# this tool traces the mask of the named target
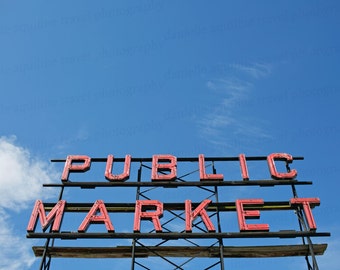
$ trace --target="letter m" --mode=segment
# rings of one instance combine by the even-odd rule
[[[63,216],[65,206],[66,202],[65,200],[60,200],[51,210],[47,216],[46,215],[45,209],[42,201],[38,199],[35,203],[29,222],[27,228],[27,232],[34,232],[37,223],[38,215],[39,217],[42,228],[44,232],[53,221],[52,232],[59,232]]]

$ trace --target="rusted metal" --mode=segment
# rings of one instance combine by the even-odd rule
[[[262,258],[281,257],[304,256],[310,255],[308,245],[277,245],[275,246],[224,246],[222,250],[224,258]],[[149,246],[145,247],[141,246],[136,246],[134,252],[136,257],[139,258],[155,257],[155,251],[159,255],[166,257],[177,257],[218,258],[219,256],[220,250],[218,246]],[[118,246],[116,247],[52,247],[48,248],[47,252],[51,257],[58,258],[131,258],[132,246]],[[327,247],[327,244],[313,244],[313,249],[316,255],[323,255]],[[41,257],[45,247],[39,246],[34,246],[33,250],[36,257]]]

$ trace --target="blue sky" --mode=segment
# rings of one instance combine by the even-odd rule
[[[0,269],[37,269],[40,261],[35,259],[30,249],[33,244],[43,244],[25,238],[27,224],[35,199],[56,202],[58,195],[58,189],[43,190],[41,184],[48,182],[59,183],[63,164],[52,164],[48,161],[53,158],[64,158],[71,154],[82,154],[94,157],[106,157],[109,153],[121,158],[130,153],[134,157],[150,157],[154,154],[172,154],[178,157],[195,157],[202,153],[208,156],[236,156],[241,153],[251,156],[264,156],[274,152],[285,152],[297,156],[304,156],[306,160],[294,162],[299,174],[298,180],[312,180],[314,185],[298,187],[299,196],[320,197],[321,205],[313,210],[319,230],[332,232],[332,237],[316,240],[329,245],[325,255],[318,258],[320,269],[337,269],[339,264],[337,253],[340,247],[339,212],[337,208],[339,131],[339,30],[340,6],[337,1],[275,1],[218,1],[208,4],[203,1],[163,1],[102,1],[98,3],[79,1],[51,3],[42,2],[0,1],[0,79],[1,85],[0,114],[0,247]],[[225,268],[244,269],[268,269],[275,265],[276,269],[307,269],[303,258],[225,260]],[[67,260],[57,259],[52,261],[52,269],[73,269],[76,264],[85,269],[92,269],[96,265],[103,269],[130,269],[130,260]],[[275,188],[232,189],[225,197],[226,202],[237,198],[290,199],[287,189]],[[92,202],[97,199],[128,200],[121,190],[109,191],[101,189],[94,191],[73,190],[66,193],[66,199],[75,202]],[[270,176],[264,162],[250,167],[251,178]],[[93,175],[104,181],[100,167],[90,170]],[[159,262],[149,259],[156,269]]]

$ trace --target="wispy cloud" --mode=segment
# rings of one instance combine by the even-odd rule
[[[245,81],[240,80],[239,78],[231,77],[229,78],[223,79],[219,79],[212,81],[208,81],[207,84],[208,89],[209,89],[216,94],[219,94],[222,98],[222,103],[223,107],[231,106],[231,107],[236,105],[239,101],[247,97],[247,95],[252,87],[252,83]]]
[[[231,67],[235,69],[243,72],[247,74],[256,79],[259,79],[268,76],[271,72],[272,69],[270,65],[261,63],[255,63],[250,65],[232,64]]]
[[[42,191],[42,183],[50,182],[56,175],[48,164],[36,159],[31,156],[29,151],[15,144],[15,137],[0,137],[0,244],[1,248],[0,257],[0,269],[7,269],[11,270],[26,269],[35,261],[31,251],[30,242],[25,239],[22,233],[17,233],[14,222],[14,216],[19,214],[22,210],[33,205],[33,200],[40,198],[46,198],[50,194]]]
[[[256,81],[267,76],[271,73],[271,69],[270,65],[255,63],[256,64],[246,65],[235,64],[231,65],[233,71],[232,74],[223,78],[208,81],[206,85],[210,92],[218,97],[218,101],[209,112],[197,121],[202,135],[208,142],[224,152],[239,148],[241,145],[245,146],[245,142],[249,142],[270,137],[262,127],[262,123],[260,119],[256,119],[250,115],[243,115],[242,106],[247,103],[248,99],[256,85]]]
[[[73,135],[65,139],[61,139],[59,143],[56,147],[59,150],[63,150],[69,148],[72,144],[83,141],[87,140],[89,136],[89,133],[87,127],[83,126],[82,126],[77,129],[78,130],[73,131]]]
[[[3,209],[0,208],[0,244],[1,248],[0,257],[0,269],[6,269],[13,270],[26,269],[30,267],[33,263],[35,259],[32,255],[30,247],[26,244],[25,245],[24,239],[16,234],[13,229],[10,225],[11,223],[10,218]]]

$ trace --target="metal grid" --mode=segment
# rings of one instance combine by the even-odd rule
[[[217,231],[212,233],[202,226],[202,220],[193,222],[192,227],[201,232],[189,233],[183,232],[175,233],[167,227],[170,222],[176,219],[184,221],[183,212],[173,211],[183,208],[182,204],[171,203],[167,204],[164,210],[172,217],[162,222],[162,228],[165,232],[155,234],[153,230],[146,233],[116,233],[112,234],[102,233],[88,233],[84,234],[70,233],[57,233],[53,232],[45,233],[27,233],[28,238],[46,238],[45,246],[41,247],[33,247],[36,255],[42,257],[39,269],[44,270],[50,269],[52,257],[58,257],[69,256],[66,251],[81,250],[81,248],[61,248],[58,253],[58,247],[53,246],[55,238],[66,239],[89,238],[128,238],[133,240],[130,249],[121,250],[122,258],[127,251],[131,258],[131,269],[149,269],[143,257],[156,256],[175,269],[184,269],[193,259],[201,257],[209,257],[212,263],[203,269],[225,269],[224,259],[229,257],[230,247],[224,246],[224,238],[264,238],[268,237],[289,238],[301,237],[302,245],[277,246],[284,256],[304,256],[308,270],[319,270],[315,255],[322,255],[328,245],[323,244],[317,245],[312,243],[311,237],[324,236],[330,236],[330,234],[310,231],[303,209],[299,206],[295,206],[295,212],[299,223],[300,231],[276,232],[258,232],[226,233],[222,232],[220,221],[220,211],[234,211],[235,205],[231,203],[224,203],[219,201],[219,186],[240,186],[247,185],[262,186],[291,185],[293,197],[298,198],[296,185],[308,185],[313,183],[309,181],[285,180],[220,181],[198,182],[185,181],[186,177],[196,171],[191,171],[171,182],[142,182],[142,170],[151,170],[147,163],[152,160],[149,158],[133,158],[132,162],[140,163],[136,182],[65,182],[61,184],[45,184],[46,187],[61,187],[59,201],[63,196],[64,187],[77,187],[86,188],[123,186],[124,187],[136,187],[136,200],[144,199],[150,200],[149,194],[151,190],[158,188],[191,186],[206,192],[206,199],[213,200],[208,210],[211,210],[210,218],[214,217],[217,222]],[[257,251],[260,258],[266,254],[270,257],[270,249],[273,256],[277,256],[274,245],[273,247],[241,247],[231,255],[235,257],[242,257],[246,249],[251,248],[247,257],[252,257]],[[286,202],[266,202],[262,208],[266,210],[273,208],[283,210],[292,209],[291,205]],[[214,161],[236,161],[239,157],[222,158],[205,158],[211,163],[205,166],[212,168],[212,173],[216,174]],[[134,209],[134,204],[107,204],[108,211],[121,211],[122,207],[128,209]],[[86,212],[90,208],[89,204],[69,204],[66,209],[70,210],[73,206]],[[171,242],[177,239],[183,239],[188,245],[183,248],[173,246]],[[210,245],[202,247],[196,240],[206,238],[211,240]],[[178,162],[195,162],[198,158],[178,158]],[[157,242],[152,246],[148,245],[143,241],[156,238]],[[247,160],[265,160],[267,157],[248,157]],[[181,251],[185,258],[180,263],[173,257],[181,257]],[[98,158],[91,161],[98,162],[105,162],[106,158]],[[115,159],[115,162],[124,162],[124,159]],[[286,166],[287,172],[291,171],[287,162]],[[51,160],[55,162],[63,162],[66,160]],[[101,255],[109,257],[104,251]],[[52,205],[45,204],[46,209]],[[304,159],[299,156],[293,159]]]

